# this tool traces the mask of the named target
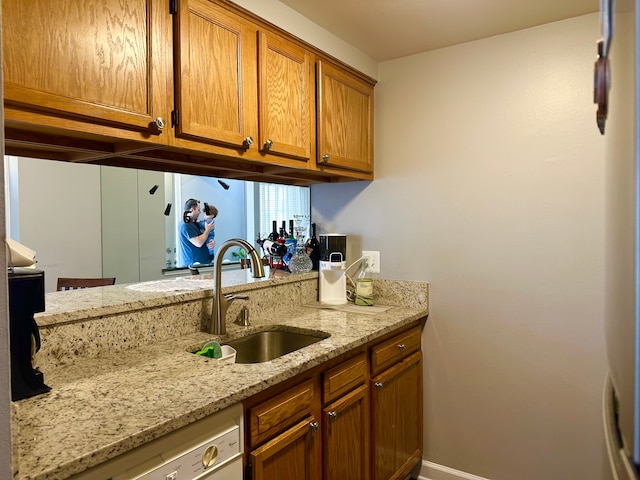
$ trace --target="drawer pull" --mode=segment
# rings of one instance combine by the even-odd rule
[[[316,421],[311,421],[309,425],[312,432],[318,432],[319,428],[319,423]]]
[[[406,349],[406,345],[404,344],[400,344],[397,346],[400,351],[404,351]]]
[[[382,390],[383,386],[383,383],[381,382],[377,382],[374,384],[375,388],[379,391]]]
[[[330,158],[330,154],[324,154],[322,157],[323,162],[325,163],[329,162]]]
[[[333,411],[331,411],[327,414],[330,420],[336,420],[338,416],[337,412]]]
[[[247,136],[244,140],[243,143],[243,145],[246,149],[250,148],[253,144],[253,139],[251,136]]]
[[[269,151],[273,146],[273,142],[271,139],[267,139],[264,143],[264,149],[265,151]]]

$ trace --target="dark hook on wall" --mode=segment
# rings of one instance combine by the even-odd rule
[[[159,187],[158,185],[154,185],[149,191],[149,195],[150,193],[151,195],[155,194],[155,193]]]
[[[231,187],[228,184],[221,180],[217,180],[220,185],[226,190],[227,190]]]
[[[172,204],[170,203],[168,203],[165,208],[164,213],[165,216],[169,216],[171,211]]]

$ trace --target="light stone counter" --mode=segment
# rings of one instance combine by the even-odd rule
[[[47,295],[47,311],[39,317],[38,324],[44,324],[40,367],[52,392],[15,403],[14,432],[18,439],[15,479],[63,479],[92,467],[209,415],[402,326],[426,316],[428,312],[428,287],[427,283],[375,280],[376,303],[396,306],[378,314],[369,314],[364,306],[355,313],[304,306],[317,300],[317,272],[242,284],[233,275],[228,275],[225,293],[240,291],[247,293],[252,327],[240,327],[228,322],[228,334],[221,339],[200,330],[201,323],[178,317],[176,324],[189,324],[191,329],[169,337],[159,333],[165,327],[153,329],[159,317],[146,315],[147,311],[162,311],[190,303],[200,306],[193,311],[202,316],[210,306],[211,287],[189,292],[149,292],[123,287],[101,287],[73,297],[61,292]],[[219,361],[194,355],[188,351],[214,338],[221,342],[276,324],[288,328],[308,329],[328,333],[330,337],[295,352],[266,363],[221,365]],[[80,347],[92,324],[100,324],[112,339],[85,351]],[[74,345],[77,352],[60,354]],[[117,324],[115,333],[108,324],[110,320]],[[58,357],[45,352],[58,349]],[[84,320],[77,311],[86,312]],[[83,297],[82,305],[75,302]]]

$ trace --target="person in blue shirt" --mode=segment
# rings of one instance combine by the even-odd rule
[[[215,227],[214,219],[218,216],[218,209],[214,206],[205,202],[204,221],[201,221],[201,227],[204,229],[206,223],[213,223]],[[206,243],[208,247],[210,244],[210,240],[213,240],[215,237],[215,228],[212,228],[209,233]],[[214,247],[209,248],[209,253],[215,258],[215,252]],[[215,247],[215,240],[214,245]]]
[[[199,201],[194,199],[188,199],[185,203],[184,208],[183,221],[179,224],[178,241],[178,247],[180,250],[182,262],[180,266],[185,267],[196,264],[213,264],[213,255],[208,251],[215,249],[215,240],[208,240],[209,235],[215,226],[214,222],[201,224],[198,220],[201,213],[201,209]]]

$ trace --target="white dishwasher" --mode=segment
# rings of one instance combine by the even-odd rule
[[[242,404],[236,404],[185,427],[148,443],[71,478],[75,480],[96,479],[131,480],[242,480],[243,426]]]

